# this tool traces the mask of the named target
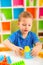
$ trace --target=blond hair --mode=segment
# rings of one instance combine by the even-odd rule
[[[21,17],[25,18],[29,18],[27,17],[32,18],[33,18],[32,14],[29,12],[26,11],[22,12],[19,16],[18,21],[22,20],[21,19]]]

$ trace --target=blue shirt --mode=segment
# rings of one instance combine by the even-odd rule
[[[17,46],[24,48],[24,46],[30,46],[31,49],[35,43],[39,42],[39,40],[36,34],[30,31],[29,33],[28,31],[28,34],[26,38],[25,39],[23,38],[21,33],[19,29],[18,31],[17,31],[12,34],[11,35],[8,39],[9,41]]]

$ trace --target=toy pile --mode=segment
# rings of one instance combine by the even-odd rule
[[[1,55],[0,58],[0,65],[10,65],[11,64],[11,60],[9,56],[8,57]]]

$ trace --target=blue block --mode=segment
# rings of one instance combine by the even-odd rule
[[[8,64],[11,64],[11,60],[10,56],[8,56],[6,57]]]
[[[0,55],[0,62],[4,60],[4,56],[2,55]]]
[[[29,59],[34,58],[32,57],[30,52],[25,52],[24,57],[27,59]]]

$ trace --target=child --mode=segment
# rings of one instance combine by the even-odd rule
[[[12,34],[11,35],[3,44],[7,47],[16,52],[17,54],[19,52],[20,54],[20,47],[24,48],[26,46],[30,46],[30,48],[33,48],[32,52],[31,51],[32,56],[37,56],[42,47],[42,46],[39,42],[39,40],[35,33],[31,32],[32,25],[33,19],[32,15],[28,12],[25,11],[21,13],[18,19],[18,22],[19,30],[15,32]],[[34,43],[36,45],[33,47]]]

